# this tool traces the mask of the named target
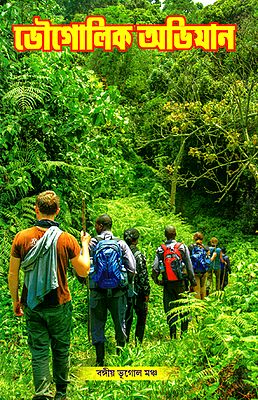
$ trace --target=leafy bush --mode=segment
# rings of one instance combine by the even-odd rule
[[[197,300],[190,293],[181,302],[181,307],[178,312],[186,309],[190,314],[191,320],[188,333],[182,339],[170,340],[168,329],[162,303],[162,289],[151,282],[151,292],[145,337],[142,347],[135,346],[133,340],[125,348],[120,356],[115,355],[115,344],[113,323],[108,319],[106,333],[107,338],[106,361],[108,365],[159,366],[173,367],[174,373],[169,381],[163,382],[136,381],[132,382],[85,382],[77,378],[80,368],[95,365],[95,350],[86,338],[87,326],[87,290],[70,274],[69,281],[74,307],[73,326],[73,336],[71,350],[71,384],[69,388],[69,397],[74,400],[121,398],[132,400],[149,398],[150,400],[183,399],[236,399],[257,397],[258,376],[257,339],[257,325],[258,275],[257,252],[253,242],[245,242],[245,250],[238,239],[232,243],[232,261],[235,266],[230,282],[223,293],[214,293],[203,301]],[[91,222],[102,212],[108,212],[113,218],[113,234],[122,237],[124,229],[134,226],[141,232],[140,247],[147,256],[149,273],[156,248],[163,240],[163,229],[166,224],[173,223],[177,228],[179,240],[190,244],[193,232],[193,228],[185,223],[180,217],[172,214],[165,215],[152,210],[142,198],[135,197],[113,200],[97,199],[91,207]],[[24,321],[13,317],[11,303],[6,284],[6,277],[1,276],[0,314],[1,328],[1,362],[0,389],[4,400],[27,399],[33,392]],[[28,215],[28,224],[30,212],[26,211],[24,215]],[[20,222],[23,215],[20,208]]]

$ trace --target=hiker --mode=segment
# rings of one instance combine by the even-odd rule
[[[185,276],[187,276],[192,286],[196,286],[193,269],[188,248],[183,244],[176,241],[176,228],[173,226],[167,226],[165,229],[165,235],[166,239],[165,244],[161,245],[156,251],[156,256],[153,264],[152,277],[155,283],[163,287],[163,300],[164,310],[167,315],[167,321],[170,331],[170,338],[176,338],[176,326],[175,324],[178,318],[177,314],[172,312],[168,313],[180,304],[175,301],[181,299],[181,294],[185,292],[186,290]],[[180,313],[181,323],[181,335],[188,330],[188,320],[186,314]],[[162,272],[162,280],[157,279]]]
[[[216,291],[220,290],[220,283],[221,267],[221,263],[224,263],[221,250],[218,246],[218,240],[216,237],[212,237],[210,241],[211,246],[209,247],[210,249],[210,259],[211,261],[208,273],[206,285],[206,291],[207,297],[209,294],[213,289],[213,272],[214,272],[216,279]]]
[[[126,328],[127,342],[129,342],[130,333],[131,327],[133,320],[133,311],[135,311],[137,318],[135,334],[135,341],[136,345],[138,340],[141,344],[143,340],[148,310],[148,304],[150,291],[150,287],[147,268],[146,265],[146,259],[137,246],[140,235],[137,229],[131,228],[124,231],[124,239],[130,248],[135,258],[136,262],[136,274],[134,278],[133,283],[131,290],[128,290],[127,300],[126,321]]]
[[[225,247],[222,247],[221,249],[223,261],[225,261],[222,263],[221,261],[221,274],[220,276],[221,290],[225,290],[224,289],[228,284],[228,275],[232,273],[231,272],[230,260],[226,253],[227,253],[227,251]]]
[[[91,239],[90,246],[91,263],[90,282],[90,323],[91,327],[92,343],[95,347],[96,353],[96,366],[104,366],[105,346],[105,326],[107,319],[107,314],[109,309],[115,328],[115,336],[117,347],[117,354],[119,354],[121,349],[126,344],[125,315],[126,311],[128,282],[132,280],[135,273],[136,267],[135,259],[128,245],[122,240],[115,237],[111,231],[112,225],[112,220],[109,215],[103,214],[96,219],[95,228],[97,236]]]
[[[37,219],[33,227],[20,231],[15,237],[12,245],[8,280],[10,293],[12,298],[14,314],[18,316],[25,314],[28,337],[28,343],[32,357],[32,365],[35,394],[33,399],[38,400],[53,399],[50,387],[52,382],[49,369],[49,347],[51,347],[52,357],[53,378],[56,386],[55,400],[65,400],[68,381],[70,340],[72,312],[71,296],[69,290],[66,276],[69,259],[78,275],[86,277],[90,268],[90,260],[88,246],[90,239],[88,234],[81,234],[82,252],[76,239],[68,233],[61,230],[55,219],[60,210],[60,199],[53,191],[45,191],[37,196],[36,200],[35,211]],[[21,299],[18,293],[20,268],[24,271],[24,282]]]
[[[193,237],[195,243],[189,246],[189,250],[195,276],[196,286],[192,288],[195,293],[196,291],[196,298],[203,300],[206,295],[206,282],[208,274],[208,270],[210,263],[210,256],[209,258],[210,251],[208,246],[203,246],[203,234],[200,232],[196,232]]]

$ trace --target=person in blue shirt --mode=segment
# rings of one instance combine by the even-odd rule
[[[218,245],[219,241],[216,237],[212,237],[210,240],[211,247],[210,248],[210,259],[211,261],[206,284],[206,291],[208,296],[211,291],[213,291],[213,272],[216,278],[216,291],[220,290],[221,288],[221,282],[220,278],[221,274],[221,263],[225,263],[222,257],[222,253],[221,249]]]

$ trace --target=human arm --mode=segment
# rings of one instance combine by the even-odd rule
[[[76,274],[81,277],[87,277],[89,273],[90,267],[90,266],[89,243],[91,239],[91,237],[88,233],[84,233],[82,230],[81,235],[81,237],[82,249],[80,254],[73,258],[71,260],[72,265],[75,270]]]
[[[18,316],[22,316],[23,312],[21,308],[21,305],[18,292],[19,282],[19,271],[20,267],[21,259],[13,256],[10,257],[10,262],[8,278],[8,285],[12,300],[13,304],[13,310],[15,315]]]
[[[215,247],[213,252],[210,260],[212,261],[210,262],[213,262],[217,256],[216,250]]]
[[[220,262],[224,264],[226,264],[226,262],[224,258],[223,259],[223,254],[221,250],[220,250],[219,254]]]
[[[150,292],[150,286],[148,272],[146,264],[146,258],[138,249],[134,254],[136,261],[136,268],[137,274],[135,277],[135,289],[137,293],[142,295],[146,298],[149,296]]]
[[[154,260],[152,268],[152,272],[151,276],[154,282],[158,285],[163,286],[164,284],[163,280],[159,280],[158,278],[160,274],[160,266],[161,257],[162,257],[160,253],[159,254],[159,249],[158,249]]]
[[[123,241],[121,241],[119,242],[123,253],[123,262],[125,267],[128,272],[134,275],[136,272],[136,261],[134,256],[131,250],[127,244]]]

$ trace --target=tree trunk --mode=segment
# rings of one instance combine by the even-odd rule
[[[179,151],[177,156],[174,161],[173,168],[173,170],[171,178],[171,187],[170,202],[171,210],[174,214],[176,211],[176,192],[177,186],[178,174],[181,164],[183,156],[185,145],[186,139],[182,137],[181,136],[181,141]]]

